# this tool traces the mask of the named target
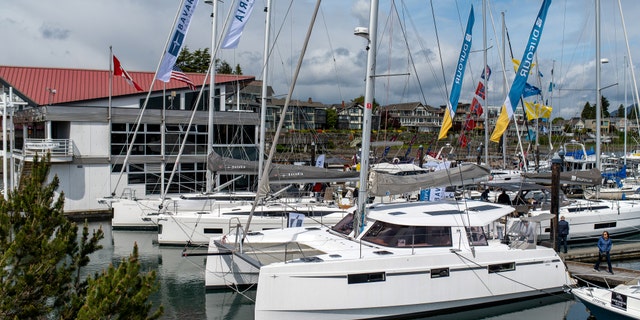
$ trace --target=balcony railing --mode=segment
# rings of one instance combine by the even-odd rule
[[[71,161],[73,157],[73,141],[70,139],[25,139],[23,150],[23,155],[26,157],[33,157],[36,153],[41,156],[50,151],[52,161],[56,160],[60,161],[61,160]]]

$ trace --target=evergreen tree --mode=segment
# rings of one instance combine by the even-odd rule
[[[601,115],[603,118],[607,118],[610,117],[610,114],[608,110],[610,104],[607,98],[603,96],[601,96]]]
[[[617,110],[616,116],[619,117],[624,117],[625,112],[625,108],[624,108],[623,104],[620,104]]]
[[[592,107],[589,102],[586,102],[583,108],[583,110],[581,114],[581,118],[584,119],[595,119],[595,107]]]
[[[91,283],[81,278],[80,269],[89,263],[89,255],[101,248],[99,241],[104,235],[101,229],[95,230],[90,237],[86,223],[82,235],[79,240],[77,225],[69,221],[63,214],[64,200],[63,191],[56,199],[55,192],[59,185],[59,180],[56,175],[47,185],[50,155],[41,159],[35,158],[31,173],[21,184],[20,188],[9,193],[8,200],[0,199],[0,319],[31,319],[36,318],[77,319],[79,310],[88,308],[93,310],[91,305],[85,307],[88,292],[102,291],[106,292],[111,288],[99,283]],[[115,293],[119,299],[113,306],[118,310],[114,317],[139,319],[146,318],[149,312],[147,299],[150,293],[155,287],[155,272],[147,275],[131,275],[140,283],[151,290],[127,286],[128,291]],[[131,268],[139,267],[137,260],[127,262],[126,267]],[[93,279],[97,282],[103,276],[95,275]],[[162,306],[151,318],[162,312]],[[134,258],[138,251],[134,248]]]
[[[226,61],[222,61],[217,68],[217,71],[215,71],[219,74],[233,74],[233,71],[231,67]]]
[[[242,75],[242,70],[239,64],[237,64],[233,72],[233,74],[238,75]]]
[[[327,116],[327,129],[336,129],[338,125],[338,117],[337,110],[332,108],[328,108],[327,111],[326,118]]]

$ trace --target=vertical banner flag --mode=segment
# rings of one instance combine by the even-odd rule
[[[155,78],[164,82],[169,82],[170,80],[173,67],[181,50],[183,42],[186,37],[187,32],[189,28],[190,21],[199,0],[184,0],[182,8],[173,30],[170,42],[164,55],[158,72]]]
[[[121,76],[131,85],[138,91],[144,91],[132,78],[122,67],[120,61],[115,57],[117,56],[113,55],[113,62],[114,66],[113,75],[116,76]]]
[[[241,36],[244,28],[251,14],[252,10],[254,6],[254,0],[239,0],[236,9],[233,20],[227,31],[227,32],[221,46],[222,49],[232,49],[237,48]]]
[[[453,126],[453,118],[457,109],[458,102],[461,90],[464,74],[472,43],[472,30],[474,22],[474,12],[472,4],[461,51],[458,62],[456,66],[456,70],[450,96],[443,120],[443,124],[439,133],[438,140],[445,138],[449,129]]]
[[[483,82],[479,82],[477,88],[475,92],[475,94],[484,100],[486,99],[485,92],[485,88]]]
[[[536,49],[539,44],[549,6],[552,0],[544,0],[534,24],[525,50],[521,62],[518,67],[515,78],[510,89],[509,93],[504,102],[494,130],[491,136],[490,140],[494,142],[498,143],[504,132],[507,128],[517,106],[520,98],[524,90],[533,61]]]
[[[476,97],[474,97],[471,104],[470,108],[470,112],[475,114],[479,117],[483,114],[483,110],[482,106]]]

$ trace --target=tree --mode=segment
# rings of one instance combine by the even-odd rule
[[[553,125],[560,123],[562,123],[566,120],[562,117],[557,117],[552,120],[552,124],[555,124]]]
[[[595,119],[595,107],[592,107],[589,102],[586,102],[583,108],[583,110],[581,114],[581,118],[584,119]]]
[[[326,119],[327,123],[327,129],[336,129],[337,127],[338,121],[338,117],[337,110],[332,108],[328,108],[330,109],[327,109]]]
[[[233,74],[233,72],[231,66],[225,61],[221,61],[216,71],[219,74]]]
[[[88,292],[110,292],[111,287],[97,282],[104,276],[95,275],[82,279],[80,270],[89,263],[89,255],[102,247],[98,244],[104,235],[101,229],[94,231],[90,237],[87,225],[83,227],[82,237],[78,238],[78,226],[63,215],[64,197],[63,191],[55,200],[55,191],[59,185],[59,180],[56,175],[49,184],[45,184],[50,168],[50,155],[41,159],[35,158],[31,174],[22,183],[20,188],[9,193],[8,200],[0,199],[0,318],[31,319],[36,318],[81,319],[79,312],[82,309],[94,310],[92,305],[87,305]],[[113,317],[140,319],[148,317],[150,305],[147,301],[149,295],[155,288],[155,272],[144,275],[131,275],[141,287],[135,287],[128,283],[127,290],[116,293],[119,300],[112,305],[118,311]],[[136,260],[120,264],[132,269],[137,265],[137,250],[134,249],[133,256]],[[158,317],[163,311],[161,305],[150,318]]]
[[[617,110],[616,115],[618,117],[624,117],[625,111],[625,109],[623,105],[624,104],[620,104]]]
[[[233,74],[240,75],[242,75],[242,70],[239,64],[237,64],[233,72]]]
[[[611,117],[610,116],[608,109],[610,105],[610,104],[607,98],[603,96],[601,96],[601,116],[605,118]]]

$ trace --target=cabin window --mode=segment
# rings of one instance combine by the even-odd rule
[[[430,272],[431,278],[435,278],[448,277],[450,276],[450,272],[449,268],[439,268],[437,269],[431,269]]]
[[[470,245],[475,246],[487,246],[488,244],[486,236],[483,227],[468,227],[467,226],[466,231]]]
[[[616,222],[614,221],[615,222],[602,223],[596,224],[594,225],[594,229],[607,229],[616,227]]]
[[[515,262],[509,262],[511,263],[506,263],[498,264],[488,265],[488,273],[496,273],[508,271],[514,271],[515,269]]]
[[[346,215],[342,220],[332,227],[332,230],[343,234],[346,235],[350,234],[353,229],[353,227],[354,213],[349,213],[351,214]]]
[[[204,234],[222,234],[223,232],[224,231],[220,228],[204,228]]]
[[[376,273],[354,274],[350,274],[347,276],[348,280],[348,284],[368,283],[373,282],[381,282],[386,280],[386,274],[383,272],[380,272]]]
[[[373,225],[362,238],[362,240],[389,247],[438,247],[451,246],[451,227],[409,226],[398,225],[380,221],[376,221]]]

